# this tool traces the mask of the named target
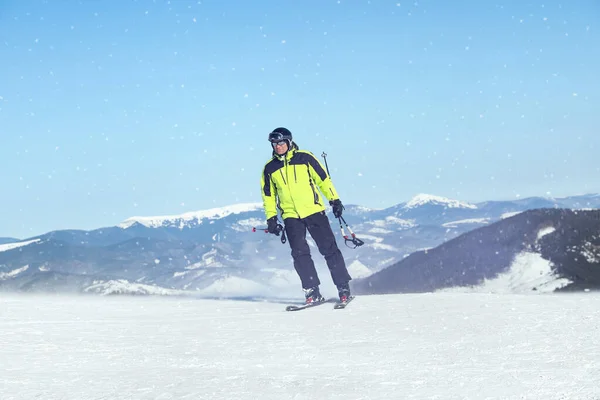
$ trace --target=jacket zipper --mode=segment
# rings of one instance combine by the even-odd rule
[[[298,218],[301,218],[299,212],[298,214],[297,208],[293,199],[293,195],[291,192],[291,187],[289,187],[288,190],[290,190],[290,194],[292,201],[292,202],[294,205],[294,209]],[[288,174],[288,163],[287,156],[284,161],[284,165],[286,172],[285,176],[286,175]],[[287,184],[283,173],[280,169],[282,176],[282,177],[284,180],[284,184],[288,185]],[[295,174],[295,167],[294,169],[294,176]]]
[[[283,173],[283,169],[280,169],[280,171],[284,184],[287,185],[287,183],[285,177]]]

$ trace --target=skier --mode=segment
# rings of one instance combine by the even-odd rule
[[[341,217],[344,207],[328,174],[316,157],[309,151],[300,150],[293,140],[291,131],[280,126],[270,133],[268,139],[272,147],[272,157],[265,165],[261,179],[262,198],[267,221],[267,231],[278,236],[282,228],[277,219],[278,209],[281,211],[295,269],[300,278],[307,305],[326,301],[319,291],[320,283],[306,238],[307,229],[315,242],[320,253],[325,259],[333,281],[338,290],[340,301],[345,303],[350,297],[349,283],[351,279],[341,252],[338,247],[318,188],[324,194],[332,208],[335,218]]]

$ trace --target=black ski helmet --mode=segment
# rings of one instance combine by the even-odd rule
[[[291,131],[290,132],[287,128],[281,127],[279,127],[275,129],[269,134],[269,142],[274,143],[279,142],[285,139],[288,143],[288,145],[291,149],[293,139]]]

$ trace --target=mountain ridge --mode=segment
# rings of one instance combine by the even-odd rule
[[[36,288],[55,285],[63,287],[73,284],[75,290],[84,291],[94,281],[120,282],[124,280],[132,283],[132,292],[136,292],[134,284],[150,285],[172,290],[187,290],[199,293],[210,288],[214,297],[218,281],[230,285],[240,284],[240,295],[244,295],[241,280],[251,281],[264,286],[268,292],[277,293],[296,290],[298,285],[287,244],[282,246],[280,239],[260,231],[252,233],[252,226],[261,227],[264,223],[264,214],[258,202],[227,208],[239,212],[225,212],[221,209],[212,209],[211,213],[196,214],[183,229],[175,216],[175,221],[147,226],[136,222],[124,228],[116,226],[100,228],[91,231],[75,230],[52,231],[32,238],[0,246],[0,275],[10,278],[0,279],[0,290],[27,290],[32,287],[28,282],[35,280]],[[329,213],[331,224],[347,264],[353,266],[357,278],[365,278],[389,267],[416,252],[434,248],[462,234],[521,213],[538,205],[548,205],[548,199],[538,198],[521,199],[513,202],[485,202],[474,204],[478,207],[450,207],[452,199],[443,200],[432,196],[415,207],[404,208],[405,202],[383,209],[372,209],[356,205],[347,205],[344,216],[356,234],[366,244],[355,250],[345,246],[337,220]],[[573,205],[595,208],[600,207],[600,195],[561,199],[550,204],[553,209]],[[308,237],[322,282],[327,286],[328,272],[312,240]],[[198,223],[197,216],[215,216],[206,223]],[[223,288],[223,292],[233,293],[232,288]],[[29,266],[27,270],[20,270],[25,264]]]

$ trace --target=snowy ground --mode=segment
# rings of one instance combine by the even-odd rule
[[[346,310],[332,310],[331,304],[295,313],[285,312],[283,303],[136,297],[34,297],[0,294],[0,396],[2,400],[17,399],[274,399],[500,399],[600,399],[600,295],[591,293],[556,295],[502,295],[439,293],[416,295],[365,296],[356,299]]]

